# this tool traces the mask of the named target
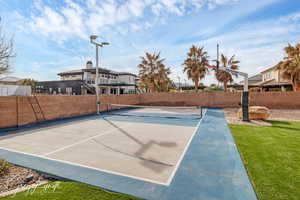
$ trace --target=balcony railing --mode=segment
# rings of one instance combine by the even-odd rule
[[[99,82],[99,84],[132,84],[134,83],[130,83],[125,81],[121,81],[114,79],[101,79],[100,77]],[[85,83],[92,85],[96,83],[95,82],[94,80],[85,80]]]

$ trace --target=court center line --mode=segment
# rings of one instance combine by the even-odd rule
[[[42,156],[48,156],[54,153],[56,153],[63,150],[70,148],[79,144],[81,144],[88,141],[93,139],[97,137],[107,135],[119,129],[116,128],[113,128],[100,134],[98,134],[96,135],[85,139],[69,145],[63,147],[47,153],[46,154],[42,154]],[[133,124],[129,124],[125,126],[124,127],[124,128],[130,126],[134,125]]]

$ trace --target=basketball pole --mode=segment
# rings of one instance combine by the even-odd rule
[[[220,70],[228,72],[233,74],[237,74],[243,76],[244,78],[244,82],[243,91],[241,96],[241,100],[242,116],[242,121],[248,122],[250,121],[249,116],[249,99],[248,78],[248,74],[243,72],[235,71],[230,69],[224,68],[219,66],[219,44],[217,44],[217,70]]]
[[[250,121],[249,116],[249,99],[248,82],[248,74],[244,74],[244,87],[242,95],[242,100],[241,98],[242,103],[242,107],[243,121],[248,122]]]
[[[217,44],[217,68],[219,68],[219,44]]]

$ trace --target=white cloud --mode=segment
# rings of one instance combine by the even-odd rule
[[[163,11],[163,7],[162,4],[156,3],[157,4],[153,4],[151,8],[153,13],[157,16],[160,16]]]
[[[63,5],[59,7],[53,8],[46,5],[41,1],[36,1],[34,4],[36,11],[31,13],[31,19],[30,26],[34,32],[51,38],[59,42],[69,39],[73,37],[86,38],[88,34],[95,33],[100,33],[109,26],[122,26],[122,23],[127,23],[136,24],[140,22],[139,20],[143,19],[148,15],[152,13],[153,17],[148,16],[150,19],[144,27],[146,29],[158,23],[160,24],[165,22],[164,18],[167,14],[182,15],[189,12],[197,11],[205,5],[209,7],[214,6],[214,7],[225,4],[237,1],[238,0],[128,0],[124,1],[110,0],[104,0],[100,1],[92,0],[83,1],[82,4],[77,3],[73,0],[65,0]],[[134,25],[129,27],[133,30],[137,30],[137,26]],[[126,35],[126,30],[122,32]]]
[[[284,16],[279,19],[279,21],[284,22],[299,22],[300,20],[300,12],[296,12],[291,14],[290,15]]]
[[[208,8],[211,10],[215,9],[217,6],[225,5],[225,4],[237,2],[239,0],[207,0],[208,2]]]
[[[113,25],[141,17],[145,6],[142,2],[143,1],[135,0],[131,0],[123,4],[119,5],[114,1],[103,1],[99,4],[95,3],[93,8],[91,8],[88,12],[92,13],[87,16],[87,25],[90,30],[94,32],[101,32],[101,28],[106,25]]]
[[[112,45],[105,48],[101,53],[101,65],[111,67],[115,70],[137,72],[137,65],[139,61],[139,56],[143,55],[145,51],[153,52],[161,51],[166,60],[166,65],[172,67],[172,78],[177,81],[177,75],[184,77],[181,64],[189,47],[194,43],[204,45],[213,60],[215,56],[216,44],[220,42],[222,52],[229,56],[233,54],[237,54],[237,59],[241,60],[241,71],[247,72],[252,75],[277,63],[283,56],[283,47],[289,42],[293,43],[299,39],[300,25],[299,27],[300,13],[295,13],[275,19],[262,21],[255,21],[221,33],[219,29],[228,24],[241,17],[251,13],[277,0],[266,0],[255,3],[252,7],[247,7],[253,3],[246,2],[246,7],[242,3],[234,13],[228,13],[229,8],[216,12],[206,11],[203,16],[208,16],[209,20],[201,18],[201,23],[193,19],[193,15],[180,16],[194,12],[198,14],[205,9],[215,9],[219,6],[235,4],[236,0],[129,0],[125,1],[109,0],[98,1],[94,0],[81,1],[81,5],[73,0],[65,0],[65,4],[59,7],[50,7],[41,2],[35,4],[36,10],[29,19],[17,14],[17,18],[24,21],[25,27],[31,19],[30,25],[35,34],[39,34],[60,42],[70,40],[73,44],[77,38],[80,42],[77,50],[61,44],[58,52],[53,52],[46,60],[54,59],[56,53],[62,54],[66,58],[64,62],[43,62],[35,63],[33,74],[37,77],[37,71],[42,70],[44,65],[48,71],[55,75],[60,71],[73,68],[82,67],[90,55],[94,59],[94,47],[88,44],[88,35],[94,33],[102,36],[102,39],[109,41]],[[190,16],[191,21],[178,21],[174,29],[169,25],[170,19],[183,20],[186,16]],[[173,41],[186,39],[190,35],[192,39],[176,45]],[[212,83],[214,79],[211,74],[205,79],[206,84]],[[68,59],[68,56],[81,57],[76,60]],[[218,23],[210,23],[216,19],[223,17]],[[200,25],[198,30],[194,28],[195,24]],[[49,75],[45,74],[40,78],[44,79]],[[47,43],[43,46],[47,51]],[[178,18],[168,18],[173,15]],[[195,41],[197,37],[202,39]]]
[[[174,13],[178,15],[180,15],[184,14],[185,10],[186,1],[182,1],[180,2],[177,0],[161,0],[162,5],[164,5],[164,6],[169,12]]]
[[[203,45],[208,52],[213,61],[216,57],[216,44],[220,42],[221,52],[228,56],[235,54],[237,59],[241,61],[240,68],[241,71],[254,75],[264,70],[277,64],[284,56],[283,48],[289,43],[294,44],[299,41],[300,27],[300,23],[294,23],[297,15],[299,14],[295,13],[287,16],[275,18],[269,20],[257,21],[250,24],[244,24],[237,28],[213,37],[209,37],[208,39],[203,39],[196,42],[195,41],[177,44],[178,45],[171,44],[172,46],[168,45],[156,47],[161,50],[172,68],[172,79],[176,81],[178,75],[182,77],[187,78],[182,72],[181,62],[185,59],[185,55],[189,47],[193,44]],[[204,80],[205,84],[209,84],[216,81],[214,80],[213,73]],[[292,21],[286,19],[294,19]]]
[[[130,26],[133,31],[137,31],[141,30],[142,27],[139,25],[135,23],[131,23],[133,24],[130,24]]]
[[[54,39],[60,42],[66,39],[71,36],[76,36],[82,38],[86,37],[85,28],[82,17],[84,15],[84,11],[76,4],[68,0],[66,0],[67,6],[61,9],[61,13],[47,6],[40,4],[36,4],[36,7],[40,14],[40,16],[32,16],[33,20],[29,23],[31,28],[37,33],[47,36],[53,36]]]

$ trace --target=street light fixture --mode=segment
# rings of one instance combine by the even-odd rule
[[[106,46],[104,45],[109,45],[109,43],[107,42],[101,42],[99,43],[94,41],[99,37],[96,35],[91,35],[90,38],[90,42],[96,46],[96,71],[95,82],[96,98],[97,110],[97,114],[101,113],[100,112],[100,108],[99,91],[99,86],[98,82],[99,76],[99,53],[98,48],[101,47]]]

